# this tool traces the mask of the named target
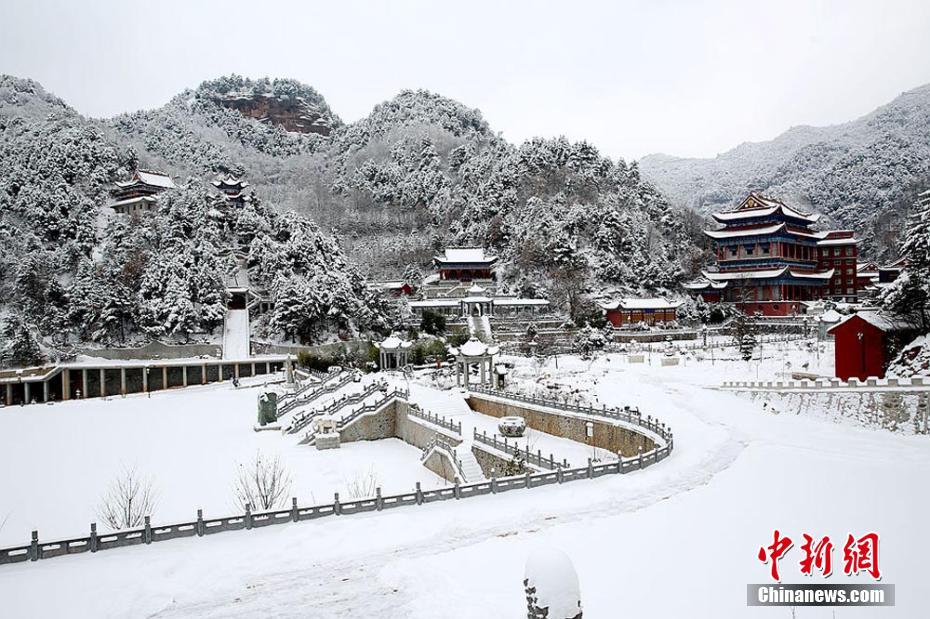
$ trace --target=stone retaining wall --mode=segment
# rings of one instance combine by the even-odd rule
[[[362,440],[376,440],[396,437],[413,446],[423,449],[438,435],[445,441],[455,446],[462,442],[461,437],[449,432],[443,431],[420,419],[407,413],[409,404],[401,399],[397,400],[376,413],[362,415],[340,431],[340,442],[350,442]]]
[[[470,407],[477,412],[495,417],[520,416],[524,418],[528,427],[549,434],[587,444],[629,457],[654,449],[657,445],[651,438],[603,419],[547,412],[517,401],[504,402],[487,398],[473,392],[467,400]],[[589,422],[593,424],[593,437],[587,437],[586,426]]]
[[[491,478],[492,474],[500,477],[510,464],[511,460],[488,450],[482,449],[476,443],[472,447],[472,451],[486,478]],[[525,473],[526,469],[525,464],[512,474],[521,474]]]

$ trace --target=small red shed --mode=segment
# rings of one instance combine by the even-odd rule
[[[912,326],[905,321],[874,311],[861,311],[845,319],[827,331],[835,339],[835,376],[845,381],[852,377],[864,380],[870,377],[883,378],[886,366],[914,333]]]

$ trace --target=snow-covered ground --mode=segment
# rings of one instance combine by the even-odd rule
[[[258,452],[269,457],[279,456],[292,475],[292,493],[302,504],[325,503],[338,491],[344,496],[349,485],[373,471],[385,492],[411,491],[418,480],[429,489],[445,483],[419,463],[419,450],[397,439],[344,444],[339,450],[321,451],[298,444],[298,435],[283,436],[277,431],[254,432],[259,389],[244,387],[264,378],[244,379],[242,388],[236,390],[229,383],[132,396],[0,409],[0,489],[0,522],[7,521],[0,531],[1,546],[19,545],[28,540],[32,529],[38,529],[44,540],[86,534],[90,522],[98,520],[97,509],[109,482],[126,466],[153,480],[158,496],[154,522],[190,521],[199,507],[207,517],[239,513],[232,490],[240,465],[252,465]]]
[[[526,362],[513,371],[514,387],[530,390],[539,382],[593,390],[599,403],[636,405],[670,425],[675,433],[675,453],[659,465],[631,474],[491,496],[223,534],[205,539],[189,539],[0,568],[0,597],[9,616],[126,617],[351,617],[472,618],[524,616],[523,578],[526,557],[541,546],[561,549],[572,559],[578,572],[586,617],[869,617],[926,618],[924,557],[930,554],[929,510],[930,442],[926,436],[911,436],[803,415],[770,413],[750,398],[711,388],[725,379],[764,377],[805,364],[829,372],[833,353],[774,348],[758,366],[733,359],[732,351],[677,367],[628,363],[617,354],[590,363],[566,356],[539,369]],[[802,532],[842,539],[849,533],[879,532],[882,582],[897,585],[897,608],[799,608],[746,608],[746,583],[767,582],[768,570],[755,556],[777,528],[799,540]],[[0,416],[4,471],[26,471],[31,466],[62,469],[69,465],[55,448],[40,449],[49,424],[28,424],[13,410],[17,423],[8,427],[5,410]],[[783,581],[800,583],[797,546],[782,563]],[[172,459],[194,445],[173,440],[160,447]],[[220,441],[202,447],[199,455],[208,462],[223,455]],[[82,441],[87,427],[77,419],[69,440]],[[282,443],[282,437],[260,434],[252,440]],[[855,583],[838,569],[830,581]],[[6,446],[25,442],[11,461]],[[222,411],[230,402],[217,397],[214,406]],[[119,424],[120,413],[112,412],[105,421]],[[145,448],[144,429],[134,447]],[[29,432],[10,440],[10,430]]]
[[[223,341],[223,358],[236,360],[247,359],[250,353],[250,338],[249,315],[248,310],[228,310],[225,322]]]

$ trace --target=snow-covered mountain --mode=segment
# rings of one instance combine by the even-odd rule
[[[865,242],[862,249],[877,258],[888,258],[894,255],[907,209],[911,207],[918,189],[930,186],[930,84],[904,93],[889,103],[854,121],[827,127],[795,127],[771,141],[743,144],[712,159],[677,158],[666,155],[650,155],[639,161],[643,176],[654,183],[675,203],[704,213],[734,205],[751,190],[757,190],[825,214],[825,223],[858,229]]]

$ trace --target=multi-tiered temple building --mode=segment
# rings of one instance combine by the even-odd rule
[[[246,191],[250,184],[239,177],[228,176],[215,179],[211,184],[220,191],[220,195],[228,205],[233,206],[241,207],[251,200],[251,196]]]
[[[116,213],[132,215],[157,209],[158,194],[166,190],[176,188],[169,175],[153,171],[137,170],[129,180],[116,182],[111,194],[113,201],[109,205]]]
[[[825,299],[849,302],[857,301],[857,241],[852,230],[815,231],[811,228],[820,215],[805,213],[774,199],[752,193],[733,210],[716,213],[712,217],[723,226],[704,233],[714,241],[717,269],[702,271],[702,277],[685,287],[701,295],[706,302],[733,302],[746,313],[770,316],[785,316],[802,312],[801,302]]]

